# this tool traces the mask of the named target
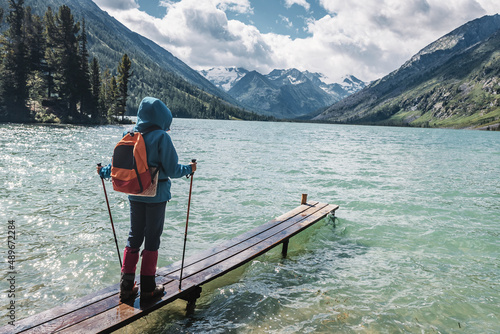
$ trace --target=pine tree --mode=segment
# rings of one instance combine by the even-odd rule
[[[0,78],[3,78],[4,72],[4,59],[5,49],[4,45],[6,44],[5,41],[3,34],[0,34]],[[3,80],[1,80],[0,83],[0,121],[5,120],[7,120],[6,110],[3,108],[4,104],[3,97],[4,99],[4,89]],[[4,12],[3,8],[0,8],[0,29],[3,30],[3,24]]]
[[[80,93],[81,108],[82,114],[89,114],[94,115],[96,106],[97,105],[93,104],[91,92],[90,73],[89,65],[88,61],[89,55],[87,47],[87,40],[85,22],[83,18],[82,23],[82,29],[81,34],[79,40],[80,41],[79,48],[80,71],[80,75],[78,79],[78,89]]]
[[[118,67],[118,92],[117,109],[118,115],[122,116],[122,121],[126,111],[127,100],[128,96],[128,86],[129,78],[133,75],[130,71],[131,67],[131,61],[126,53],[124,54]]]
[[[25,9],[25,32],[27,44],[29,72],[27,85],[29,90],[29,97],[31,102],[41,101],[45,90],[45,81],[43,77],[43,73],[45,61],[44,59],[45,47],[45,39],[43,35],[44,26],[40,17],[32,14],[30,6]]]
[[[54,89],[56,82],[56,72],[58,72],[58,63],[56,53],[56,48],[57,44],[55,36],[57,29],[56,31],[55,17],[51,8],[52,7],[48,7],[47,11],[45,12],[44,19],[45,28],[44,32],[45,42],[45,53],[44,57],[45,61],[46,83],[47,89],[47,99],[51,99],[55,89]]]
[[[70,116],[76,116],[77,102],[79,98],[78,86],[79,78],[81,75],[80,66],[80,62],[78,50],[78,40],[77,35],[80,29],[78,23],[75,22],[69,6],[62,5],[59,9],[58,15],[56,17],[56,22],[58,30],[59,44],[60,42],[58,49],[59,53],[58,55],[61,67],[61,71],[60,76],[61,80],[59,90],[60,97],[64,99],[68,103]]]
[[[74,122],[77,115],[77,103],[80,99],[79,89],[80,87],[79,81],[82,74],[80,64],[78,33],[80,29],[79,23],[75,23],[71,10],[68,6],[62,5],[59,9],[58,13],[54,15],[50,7],[47,11],[45,17],[47,48],[45,53],[48,66],[49,75],[48,79],[49,93],[52,94],[52,81],[54,90],[58,95],[60,100],[67,105],[67,114],[63,115],[63,120],[67,117],[72,117]]]
[[[41,18],[37,15],[33,15],[32,12],[31,7],[27,7],[25,11],[25,24],[24,24],[28,55],[29,63],[29,69],[32,71],[38,71],[42,70],[44,60],[45,46],[46,42],[43,34],[44,30],[44,26]]]
[[[118,98],[119,94],[117,82],[116,77],[113,75],[110,80],[108,87],[107,93],[109,104],[108,110],[107,115],[108,113],[108,118],[111,122],[113,118],[119,116],[118,102]]]
[[[25,33],[23,28],[25,16],[24,4],[24,0],[10,0],[9,3],[10,12],[7,16],[7,22],[10,26],[5,33],[5,47],[4,51],[5,53],[2,84],[3,83],[2,91],[4,100],[10,120],[17,121],[25,121],[29,119],[29,110],[26,106],[28,95],[27,83],[28,77],[28,56]]]
[[[93,107],[91,115],[93,120],[96,121],[104,116],[102,112],[100,100],[101,84],[101,76],[99,64],[97,59],[93,57],[90,69],[90,83],[91,99]]]
[[[100,108],[103,117],[107,118],[108,122],[112,122],[117,116],[117,109],[116,104],[118,93],[116,77],[112,75],[108,68],[106,69],[102,75],[100,91]]]

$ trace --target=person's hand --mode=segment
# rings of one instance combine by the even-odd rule
[[[191,162],[190,164],[192,169],[192,173],[194,173],[196,171],[197,167],[197,162]]]
[[[98,165],[96,168],[97,170],[97,174],[100,175],[100,171],[102,168],[103,167]]]

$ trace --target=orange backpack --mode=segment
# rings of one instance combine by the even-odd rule
[[[156,192],[156,185],[153,181],[159,168],[152,173],[147,163],[147,153],[143,135],[160,128],[156,127],[142,132],[135,132],[131,131],[124,136],[116,145],[113,154],[111,172],[111,176],[114,190],[134,195],[155,196]],[[154,193],[151,193],[151,189],[154,185]]]

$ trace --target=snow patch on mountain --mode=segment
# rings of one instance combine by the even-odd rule
[[[243,68],[231,67],[215,67],[213,68],[199,71],[199,73],[216,86],[222,89],[227,92],[233,87],[236,82],[237,82],[249,72],[249,71]]]
[[[330,105],[363,88],[368,84],[351,75],[344,76],[341,83],[327,83],[327,79],[322,74],[299,70],[294,68],[288,69],[276,69],[265,75],[259,73],[255,71],[249,71],[243,68],[229,67],[219,67],[199,72],[215,85],[229,93],[232,97],[239,101],[243,106],[262,114],[288,119],[300,117]]]

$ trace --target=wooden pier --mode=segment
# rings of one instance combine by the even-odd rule
[[[286,256],[289,239],[295,235],[319,221],[329,214],[334,214],[339,206],[315,202],[306,202],[306,196],[303,195],[302,204],[293,210],[254,229],[208,250],[185,259],[182,281],[182,290],[179,290],[179,277],[181,261],[157,270],[157,284],[164,284],[165,290],[163,297],[146,302],[141,302],[139,297],[126,303],[119,300],[119,285],[117,284],[73,301],[66,304],[16,322],[14,326],[8,325],[0,328],[0,333],[108,333],[120,328],[177,299],[183,299],[188,301],[188,309],[194,309],[195,301],[200,295],[202,285],[215,279],[237,268],[277,246],[282,245],[282,254]]]

